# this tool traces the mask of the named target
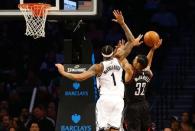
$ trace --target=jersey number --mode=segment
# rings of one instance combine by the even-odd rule
[[[116,83],[114,73],[111,74],[111,75],[113,79],[114,86],[116,86]]]
[[[137,90],[136,90],[134,95],[139,96],[140,95],[144,95],[144,92],[146,85],[145,81],[144,83],[136,83],[136,86]]]

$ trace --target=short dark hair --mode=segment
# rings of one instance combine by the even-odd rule
[[[110,45],[106,45],[102,47],[101,52],[102,54],[106,55],[110,55],[113,51],[113,47]]]
[[[140,62],[140,64],[142,68],[142,69],[146,68],[148,64],[148,60],[146,56],[144,55],[137,55],[137,60],[139,64]]]

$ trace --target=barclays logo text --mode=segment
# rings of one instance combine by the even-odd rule
[[[87,91],[65,91],[64,95],[67,96],[88,96],[89,95]]]
[[[65,125],[61,126],[61,131],[92,131],[92,126],[90,125],[79,126],[69,125]]]
[[[64,95],[67,96],[88,96],[88,91],[84,90],[86,91],[81,91],[79,90],[80,88],[81,87],[79,82],[74,82],[72,85],[72,89],[73,87],[74,91],[65,91]]]
[[[62,125],[61,127],[61,131],[92,131],[92,126],[90,125]],[[77,114],[73,114],[72,116],[71,114],[71,119],[74,124],[78,124],[79,123],[81,119],[81,115]]]

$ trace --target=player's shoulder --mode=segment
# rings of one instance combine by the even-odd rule
[[[97,76],[100,76],[102,73],[104,69],[104,65],[103,62],[101,62],[97,64],[94,64]]]
[[[98,70],[104,67],[103,62],[99,62],[101,63],[95,64],[93,65],[96,70]]]
[[[113,57],[112,60],[113,61],[116,63],[119,63],[117,64],[121,65],[122,61],[119,59],[115,57]]]
[[[153,76],[153,73],[149,66],[147,66],[143,71],[147,73],[148,75]]]

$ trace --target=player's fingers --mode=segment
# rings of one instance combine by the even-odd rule
[[[115,16],[118,16],[118,11],[116,9],[114,12]]]
[[[117,16],[115,12],[113,12],[113,15],[116,17]]]
[[[117,22],[117,20],[116,19],[112,19],[113,22]]]
[[[122,15],[122,11],[119,11],[120,15]]]
[[[115,10],[115,13],[118,14],[118,10]]]
[[[143,34],[140,34],[138,37],[140,40],[143,36]]]
[[[160,39],[160,43],[161,45],[163,40],[161,39]]]
[[[124,45],[125,44],[125,40],[123,38],[122,40],[122,44]]]
[[[119,44],[118,45],[120,46],[122,42],[123,41],[119,40]]]
[[[113,13],[116,13],[116,10],[113,10]]]
[[[113,12],[114,16],[116,13],[115,9]]]
[[[159,47],[162,43],[162,39],[160,39],[159,42]]]
[[[116,9],[114,12],[113,10],[113,14],[116,18],[118,15]]]
[[[141,44],[144,42],[142,41],[138,42]]]
[[[162,39],[159,39],[158,44],[159,45],[163,44],[162,43]]]

